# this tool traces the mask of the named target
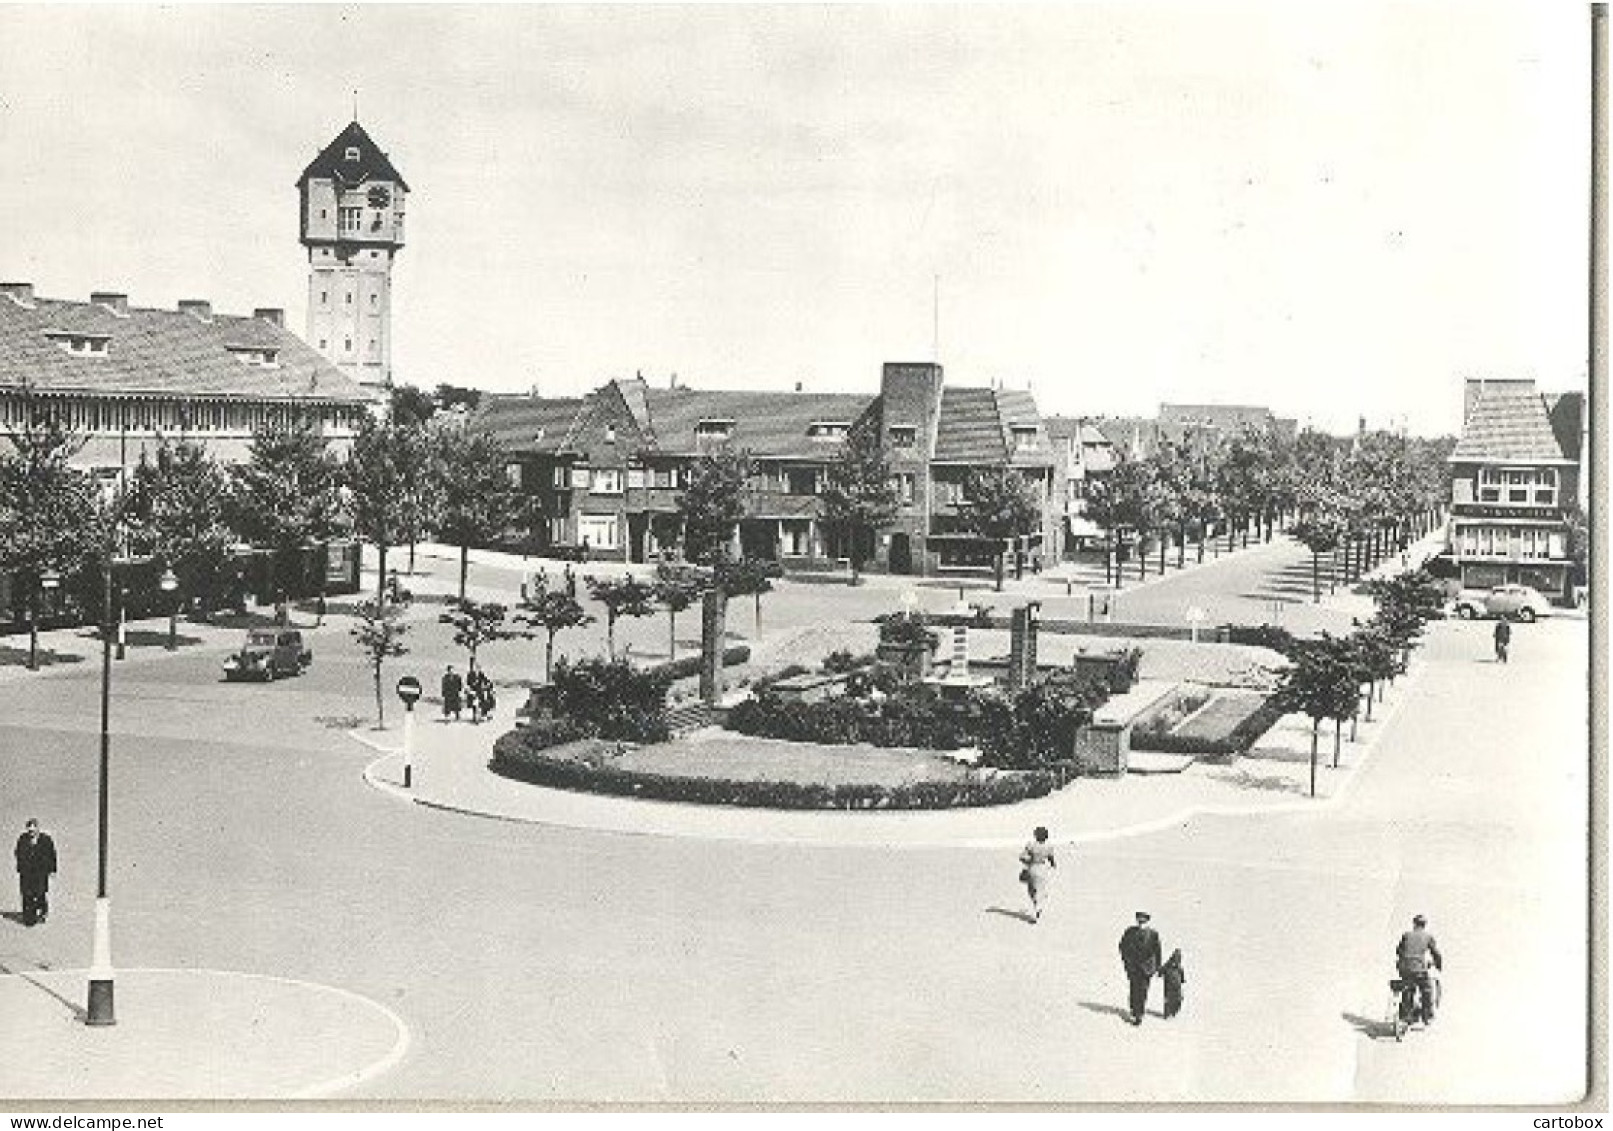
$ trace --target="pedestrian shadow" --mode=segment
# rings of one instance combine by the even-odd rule
[[[1128,1022],[1132,1019],[1129,1009],[1108,1003],[1084,1001],[1076,1003],[1082,1008],[1095,1013],[1112,1016]],[[1152,1015],[1163,1016],[1152,1011],[1147,1011]]]
[[[1033,924],[1037,921],[1032,913],[1022,909],[1008,908],[997,906],[985,908],[986,913],[999,915],[1004,917],[1016,919],[1027,924]]]
[[[20,925],[27,925],[21,912],[19,911],[5,911],[0,913],[0,917],[13,923]],[[4,972],[4,967],[0,965],[0,972]]]
[[[165,631],[135,629],[125,631],[125,646],[136,648],[160,646],[165,648],[170,638]],[[188,647],[204,643],[202,638],[184,634],[175,634],[174,643],[176,648]]]
[[[1361,1034],[1373,1040],[1389,1038],[1394,1036],[1395,1026],[1392,1021],[1386,1021],[1380,1018],[1370,1018],[1344,1011],[1340,1016]]]
[[[28,972],[0,963],[0,975],[14,975],[70,1010],[76,1022],[83,1023],[88,1019],[87,1010],[71,1000],[64,997],[48,986],[29,976]],[[5,918],[12,918],[14,913],[4,912]]]
[[[316,716],[312,719],[316,724],[328,729],[348,731],[360,728],[367,722],[367,718],[356,716],[341,716]]]

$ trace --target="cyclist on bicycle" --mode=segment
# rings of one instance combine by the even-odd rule
[[[1435,1007],[1435,992],[1431,970],[1443,970],[1443,960],[1434,937],[1427,929],[1425,916],[1418,914],[1413,917],[1412,929],[1402,935],[1396,948],[1396,969],[1401,982],[1400,1019],[1403,1025],[1420,1018],[1425,1026],[1432,1023]]]

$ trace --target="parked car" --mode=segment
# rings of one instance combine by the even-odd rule
[[[1506,584],[1487,591],[1463,591],[1457,598],[1454,605],[1455,614],[1461,618],[1492,617],[1530,622],[1540,617],[1550,616],[1553,610],[1549,600],[1533,588],[1518,584]]]
[[[257,628],[249,630],[241,649],[225,661],[223,666],[226,680],[249,679],[272,681],[284,675],[300,675],[312,661],[312,651],[306,647],[301,631],[288,629]]]

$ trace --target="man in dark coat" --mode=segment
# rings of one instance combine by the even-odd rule
[[[26,821],[24,833],[19,837],[15,849],[15,857],[21,892],[23,924],[30,927],[37,921],[44,921],[48,914],[48,889],[50,876],[57,870],[57,860],[54,845],[50,836],[40,831],[38,819],[31,818]]]
[[[444,718],[459,719],[462,708],[462,692],[464,688],[463,679],[451,663],[442,677],[441,686],[442,709]]]
[[[1496,659],[1503,664],[1508,662],[1508,654],[1512,631],[1510,623],[1504,618],[1498,621],[1494,629],[1493,636]]]
[[[1136,924],[1127,928],[1120,939],[1119,949],[1129,986],[1129,1019],[1132,1025],[1141,1025],[1152,978],[1162,964],[1162,949],[1158,933],[1149,926],[1150,916],[1145,912],[1136,912]]]

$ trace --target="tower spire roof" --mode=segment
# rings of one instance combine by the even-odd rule
[[[374,142],[355,117],[304,170],[296,185],[300,189],[312,178],[329,178],[350,186],[361,184],[369,180],[386,180],[395,182],[407,192],[408,186],[386,155]],[[357,150],[357,159],[350,159],[350,150]]]

